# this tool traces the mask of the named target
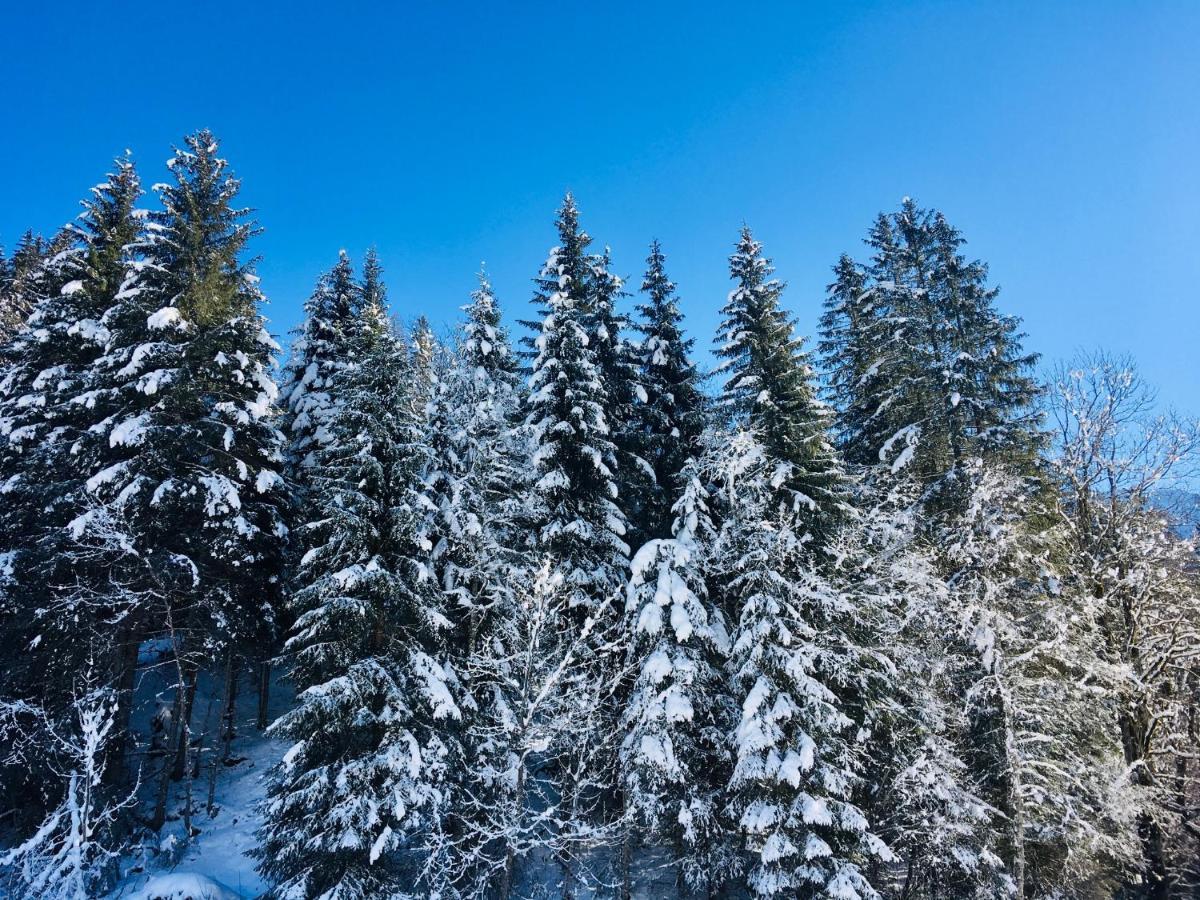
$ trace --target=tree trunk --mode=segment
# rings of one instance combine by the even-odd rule
[[[187,761],[191,738],[190,723],[197,686],[197,671],[194,666],[181,664],[180,669],[184,685],[182,706],[179,727],[179,733],[181,737],[175,749],[175,759],[171,777],[177,781],[182,780],[187,772]]]
[[[139,644],[131,625],[121,629],[117,656],[115,663],[114,683],[117,691],[117,704],[114,720],[113,731],[116,737],[112,744],[112,760],[106,763],[104,780],[109,787],[123,788],[129,783],[129,769],[130,725],[132,716]]]
[[[218,737],[220,752],[214,754],[211,765],[208,789],[207,810],[210,817],[214,815],[216,810],[215,799],[216,784],[220,767],[230,759],[232,741],[235,736],[235,716],[238,681],[238,672],[234,662],[233,654],[229,653],[226,657],[221,711]]]
[[[155,830],[161,829],[166,819],[166,810],[170,788],[172,768],[172,756],[178,743],[181,730],[181,712],[184,690],[183,684],[177,682],[175,693],[167,751],[164,755],[156,793],[155,807],[150,822],[150,827]]]
[[[509,900],[511,895],[515,864],[515,855],[510,842],[506,849],[505,862],[499,893],[499,900]],[[524,796],[526,776],[526,768],[523,760],[517,774],[516,795],[519,804],[524,805]]]
[[[257,729],[261,732],[267,728],[269,723],[268,712],[270,688],[271,664],[269,660],[262,660],[258,666],[258,704],[256,722]]]

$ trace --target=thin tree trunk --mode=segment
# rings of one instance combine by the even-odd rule
[[[181,730],[181,711],[184,689],[183,683],[176,683],[169,739],[167,743],[167,751],[164,755],[156,793],[155,807],[151,818],[150,827],[155,830],[161,829],[166,819],[166,811],[171,781],[172,755],[176,748]]]
[[[509,900],[511,895],[515,864],[515,855],[510,841],[506,850],[505,863],[500,887],[499,900]],[[524,796],[526,776],[526,767],[523,760],[517,774],[516,794],[519,803],[524,804]]]
[[[198,680],[196,668],[189,664],[180,663],[181,677],[184,683],[183,700],[180,722],[182,737],[175,749],[175,760],[171,778],[177,781],[183,779],[188,770],[187,759],[190,748],[191,736],[190,724],[194,703]]]
[[[210,817],[214,815],[216,810],[215,793],[219,769],[230,758],[232,742],[235,736],[235,717],[238,676],[232,653],[228,653],[226,657],[219,732],[219,742],[220,752],[214,755],[210,769],[207,804],[207,810]]]
[[[632,896],[631,879],[631,859],[632,829],[626,827],[622,838],[621,859],[621,867],[622,883],[621,896],[622,900],[631,900]]]
[[[130,725],[132,718],[138,654],[138,642],[132,626],[126,626],[121,632],[116,663],[115,683],[117,691],[117,704],[113,728],[116,738],[112,743],[113,755],[111,763],[106,764],[104,778],[109,787],[123,787],[129,783],[129,765]]]
[[[269,660],[264,660],[259,663],[258,670],[258,702],[256,726],[260,732],[265,730],[269,723],[268,716],[271,670],[271,664]]]

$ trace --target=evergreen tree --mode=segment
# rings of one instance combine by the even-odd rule
[[[877,898],[864,870],[876,861],[889,861],[892,856],[853,801],[858,767],[856,736],[862,724],[850,715],[863,694],[864,652],[852,630],[856,610],[835,581],[824,575],[795,525],[795,513],[774,503],[778,466],[750,433],[734,435],[708,464],[718,476],[726,514],[714,553],[713,570],[724,574],[718,585],[725,603],[737,616],[729,668],[732,692],[742,714],[733,736],[735,763],[729,785],[729,813],[744,837],[751,858],[747,884],[757,896]]]
[[[810,366],[800,340],[794,336],[794,324],[779,304],[784,285],[771,277],[774,269],[748,227],[743,227],[735,252],[730,258],[730,274],[736,285],[721,313],[724,317],[718,331],[718,354],[723,360],[719,370],[729,373],[718,402],[731,421],[752,430],[771,459],[788,467],[787,487],[793,492],[793,504],[808,511],[807,527],[816,537],[826,536],[839,515],[847,490],[845,474],[827,435],[829,415],[814,393]]]
[[[313,293],[305,304],[305,318],[292,344],[290,361],[285,373],[281,394],[284,413],[281,425],[288,442],[287,455],[293,480],[302,487],[321,447],[329,441],[327,423],[334,413],[336,404],[335,389],[339,373],[346,364],[352,338],[352,330],[360,301],[360,290],[354,279],[352,266],[347,254],[343,250],[334,269],[321,276]]]
[[[79,531],[89,515],[96,516],[91,496],[94,430],[103,428],[109,409],[89,391],[91,368],[102,355],[111,335],[102,321],[131,264],[130,247],[141,229],[134,207],[141,190],[132,162],[122,158],[106,181],[93,189],[82,214],[57,243],[61,250],[24,275],[25,285],[37,285],[38,300],[25,327],[5,351],[9,367],[0,384],[0,480],[4,501],[0,506],[0,553],[9,559],[10,590],[0,589],[3,612],[0,640],[29,650],[10,659],[0,684],[0,696],[33,700],[53,716],[72,704],[77,675],[88,658],[100,666],[105,688],[112,687],[118,699],[116,732],[109,753],[123,749],[131,698],[135,641],[129,598],[122,589],[116,561],[128,552],[106,541],[85,540]],[[111,779],[121,774],[123,761],[115,758],[107,768]]]
[[[119,500],[146,555],[162,555],[181,604],[207,622],[200,630],[217,643],[253,643],[269,633],[273,614],[270,604],[284,529],[280,516],[282,440],[270,417],[278,391],[270,376],[271,352],[278,347],[266,332],[259,307],[263,300],[251,262],[243,259],[245,245],[257,229],[234,204],[240,183],[228,173],[211,132],[193,134],[168,163],[175,183],[157,186],[163,209],[151,214],[144,260],[104,318],[112,335],[106,353],[93,368],[93,392],[119,398],[101,437],[118,458],[97,459],[103,469],[93,475],[106,496]]]
[[[286,644],[300,703],[271,725],[271,733],[295,742],[272,777],[258,854],[261,869],[274,883],[273,896],[385,897],[423,882],[443,819],[445,774],[461,764],[453,723],[462,718],[455,673],[439,659],[442,635],[449,625],[438,593],[427,576],[419,542],[421,477],[424,461],[421,430],[410,401],[414,389],[407,349],[394,335],[384,309],[371,302],[362,310],[363,323],[354,347],[355,365],[342,373],[341,400],[330,422],[331,440],[318,452],[310,521],[300,530],[305,548],[296,590],[288,600],[296,622]]]
[[[520,399],[516,364],[490,283],[481,274],[479,290],[474,291],[454,354],[443,359],[427,431],[432,460],[425,478],[426,521],[421,532],[430,549],[431,565],[457,623],[458,652],[465,653],[486,637],[488,612],[499,604],[511,602],[509,582],[518,557],[517,506],[523,466],[514,430]]]
[[[639,532],[648,537],[666,537],[671,530],[671,510],[680,497],[682,472],[687,460],[698,452],[698,441],[704,426],[705,399],[701,387],[701,377],[690,357],[694,342],[683,337],[682,318],[674,288],[665,271],[665,258],[656,240],[652,245],[642,289],[648,300],[638,307],[642,319],[636,327],[644,336],[637,350],[637,380],[645,395],[638,409],[640,456],[653,471],[653,481],[636,501]]]
[[[629,525],[639,520],[638,495],[648,493],[652,474],[641,454],[641,437],[638,430],[638,404],[645,391],[639,383],[636,350],[624,335],[631,325],[628,318],[617,309],[617,302],[626,294],[623,280],[611,271],[611,255],[607,246],[603,253],[590,257],[586,310],[583,319],[603,387],[606,400],[604,408],[605,419],[612,431],[611,437],[616,454],[617,467],[614,471],[618,492],[617,503]],[[642,537],[635,529],[629,533],[635,541]]]
[[[1022,350],[1018,320],[1000,315],[994,306],[998,290],[987,287],[987,266],[966,260],[960,252],[963,238],[938,212],[922,209],[907,197],[898,213],[878,216],[866,243],[875,251],[870,265],[861,272],[845,257],[838,265],[822,322],[822,353],[838,412],[837,430],[851,460],[893,476],[902,471],[933,492],[950,485],[943,479],[973,453],[1007,459],[1027,470],[1040,442],[1033,403],[1039,391],[1029,372],[1038,357]]]
[[[961,619],[947,614],[953,605],[935,557],[917,536],[906,504],[890,501],[865,507],[852,528],[845,529],[832,553],[840,560],[841,579],[852,589],[861,639],[873,647],[879,663],[863,675],[869,689],[861,695],[862,764],[856,797],[869,822],[903,865],[877,868],[872,881],[878,889],[891,888],[889,896],[991,898],[1012,896],[1016,887],[999,855],[1003,817],[983,797],[985,785],[964,759],[971,722],[961,686],[979,670],[975,651],[964,640]]]
[[[31,231],[26,231],[18,243],[11,257],[6,260],[0,251],[0,348],[15,336],[38,302],[47,297],[48,286],[44,286],[45,264],[74,240],[74,230],[68,225],[51,242]]]
[[[731,766],[725,740],[737,718],[723,681],[724,662],[730,646],[724,616],[707,600],[706,564],[715,536],[697,466],[693,462],[678,474],[684,492],[677,503],[673,538],[652,540],[640,549],[633,560],[626,607],[633,685],[622,718],[624,739],[621,750],[624,788],[629,809],[651,844],[668,846],[681,881],[690,889],[710,893],[726,880],[739,861],[724,822],[723,797]]]
[[[589,238],[579,227],[577,210],[569,194],[557,216],[560,245],[552,250],[540,276],[535,301],[547,313],[539,328],[531,375],[526,424],[532,435],[534,478],[532,491],[538,519],[534,547],[551,555],[561,565],[573,605],[585,611],[622,584],[629,551],[624,539],[627,524],[618,504],[617,463],[611,428],[606,416],[609,398],[588,331],[590,321],[589,260],[585,253]]]
[[[282,438],[272,423],[277,390],[270,374],[274,345],[258,309],[263,297],[243,249],[256,228],[234,204],[239,189],[209,132],[198,132],[169,161],[174,183],[157,186],[163,210],[151,213],[142,255],[102,320],[111,337],[90,371],[83,402],[105,406],[106,415],[81,453],[87,464],[93,509],[72,523],[76,539],[124,549],[123,566],[112,575],[137,602],[136,620],[139,637],[166,637],[178,677],[170,720],[171,730],[151,823],[165,822],[169,777],[183,778],[189,791],[190,720],[200,665],[214,655],[231,660],[240,653],[258,653],[273,640],[275,594],[279,587],[285,527],[283,521]]]

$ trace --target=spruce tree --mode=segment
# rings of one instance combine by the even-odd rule
[[[262,871],[274,881],[272,896],[376,897],[424,884],[420,875],[438,841],[443,815],[445,774],[461,764],[453,724],[461,719],[456,675],[440,658],[441,637],[449,626],[440,595],[427,575],[420,540],[422,471],[425,465],[421,428],[410,401],[414,388],[407,348],[394,334],[384,308],[370,302],[364,307],[351,365],[339,375],[341,400],[330,422],[331,440],[318,452],[310,520],[300,529],[305,551],[289,606],[296,620],[286,645],[300,702],[271,726],[271,733],[295,742],[272,776],[258,854]]]
[[[481,274],[479,289],[474,292],[453,354],[444,358],[427,428],[431,460],[425,479],[426,520],[422,533],[430,548],[431,568],[446,596],[457,624],[460,652],[468,653],[487,637],[486,619],[497,605],[509,602],[511,570],[518,562],[518,493],[524,464],[514,430],[520,402],[519,380],[515,358],[500,317],[500,310],[486,277]]]
[[[292,344],[291,355],[281,389],[281,399],[284,412],[281,425],[288,442],[287,455],[291,477],[301,487],[315,461],[318,451],[329,439],[327,423],[334,413],[337,401],[334,390],[339,371],[346,365],[360,294],[348,255],[342,251],[334,268],[321,276],[313,293],[304,305],[305,317]]]
[[[35,700],[52,716],[71,702],[77,676],[86,661],[118,700],[116,736],[109,753],[123,749],[131,698],[135,641],[130,598],[122,591],[119,562],[128,552],[106,540],[94,541],[82,534],[84,524],[99,514],[91,497],[94,430],[103,429],[108,411],[105,401],[89,392],[91,368],[103,354],[111,335],[102,321],[132,264],[130,247],[141,229],[134,206],[141,190],[130,160],[120,159],[106,181],[94,188],[81,216],[56,243],[62,249],[23,277],[27,286],[36,285],[40,297],[25,327],[5,352],[10,367],[0,385],[0,482],[5,502],[0,504],[1,554],[10,560],[11,591],[0,590],[5,645],[29,648],[6,665],[0,696]],[[123,759],[112,758],[108,770],[110,779],[121,776]]]
[[[624,334],[631,327],[628,317],[619,311],[617,304],[626,294],[623,280],[611,270],[611,252],[606,246],[603,253],[590,257],[586,310],[584,322],[606,397],[604,413],[612,432],[611,436],[616,455],[617,468],[614,473],[619,492],[617,502],[628,524],[633,525],[639,520],[638,497],[648,492],[651,473],[641,454],[642,449],[638,425],[638,409],[645,392],[639,383],[636,351]],[[628,537],[636,542],[646,537],[633,528]]]
[[[749,855],[748,886],[755,895],[811,898],[878,897],[866,875],[871,865],[891,860],[891,853],[871,829],[854,799],[859,764],[856,745],[866,650],[856,638],[855,606],[808,545],[795,512],[775,502],[779,465],[751,434],[742,432],[730,436],[706,464],[715,475],[725,515],[713,555],[712,570],[721,574],[716,587],[728,609],[736,616],[729,667],[729,689],[742,714],[731,737],[736,759],[729,783],[728,813],[744,839]]]
[[[639,454],[653,472],[653,481],[636,501],[639,532],[647,537],[660,538],[670,534],[673,507],[681,495],[681,474],[688,459],[698,453],[698,441],[704,426],[705,404],[700,375],[690,356],[694,342],[684,337],[675,286],[665,272],[665,259],[658,241],[653,241],[647,262],[648,267],[641,287],[648,299],[637,308],[642,318],[635,328],[644,335],[637,349],[637,380],[645,395],[637,409]]]
[[[581,617],[603,597],[619,588],[628,558],[625,518],[618,504],[617,457],[606,412],[610,401],[589,332],[591,306],[589,260],[585,252],[590,238],[580,229],[574,200],[568,194],[557,219],[560,244],[552,250],[537,282],[536,304],[546,312],[536,339],[526,420],[533,444],[533,495],[538,523],[533,546],[551,555],[563,569],[572,604],[580,608]]]
[[[122,289],[104,321],[113,335],[106,354],[93,368],[97,391],[118,397],[120,406],[110,417],[104,437],[119,459],[103,459],[105,493],[119,500],[145,552],[171,559],[164,567],[176,579],[169,589],[199,621],[205,641],[246,646],[271,634],[271,602],[284,529],[280,516],[282,441],[271,416],[278,391],[269,373],[276,344],[267,333],[259,308],[263,300],[251,260],[244,259],[245,245],[258,229],[235,204],[240,185],[217,154],[218,143],[209,131],[192,134],[168,162],[175,182],[157,186],[163,209],[151,213],[144,262]]]
[[[837,430],[850,459],[891,478],[910,477],[935,494],[950,484],[943,480],[970,456],[1004,457],[1028,472],[1040,441],[1033,402],[1039,392],[1029,372],[1038,357],[1023,350],[1017,320],[1000,314],[994,306],[998,290],[987,287],[987,266],[962,257],[962,236],[937,212],[920,208],[907,197],[898,212],[878,217],[866,241],[875,254],[864,272],[844,258],[836,268],[837,279],[830,289],[822,325],[822,355],[838,411]]]
[[[724,791],[731,767],[726,741],[737,716],[722,676],[730,639],[723,615],[707,598],[708,562],[716,534],[707,509],[707,493],[695,462],[677,474],[682,488],[671,538],[650,540],[633,559],[626,608],[632,686],[622,717],[622,767],[627,806],[648,844],[667,847],[681,883],[691,890],[710,894],[727,880],[739,860],[724,819]]]
[[[45,264],[74,240],[74,229],[69,226],[58,233],[53,240],[48,240],[30,230],[24,233],[10,257],[6,260],[0,251],[0,347],[15,336],[38,302],[48,296],[44,282]]]
[[[718,371],[728,373],[718,404],[732,422],[752,430],[771,459],[788,467],[786,486],[792,492],[791,504],[807,510],[810,531],[817,537],[825,536],[840,515],[847,489],[845,474],[827,434],[830,416],[815,394],[811,369],[801,340],[794,336],[794,323],[779,304],[784,285],[770,276],[775,271],[748,227],[743,227],[736,249],[730,260],[730,273],[735,285],[722,312],[723,320],[719,328],[717,354],[723,361]]]
[[[239,189],[209,132],[198,132],[169,161],[174,183],[157,186],[163,209],[150,213],[142,255],[102,320],[111,337],[89,373],[85,401],[104,405],[107,413],[84,452],[89,468],[88,488],[97,509],[76,521],[78,537],[126,548],[125,566],[115,575],[138,600],[137,620],[140,636],[166,639],[177,678],[166,757],[150,822],[159,826],[165,821],[169,778],[183,779],[189,791],[190,720],[200,664],[214,655],[227,659],[230,672],[239,654],[257,654],[274,639],[274,599],[279,588],[286,527],[283,522],[282,437],[272,423],[277,390],[270,374],[274,345],[258,309],[263,299],[244,247],[256,228],[234,204]]]

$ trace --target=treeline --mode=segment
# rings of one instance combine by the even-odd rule
[[[1199,435],[1192,424],[1161,413],[1129,362],[1094,353],[1037,379],[1037,360],[955,228],[909,199],[870,226],[864,256],[837,259],[814,354],[796,334],[770,261],[748,227],[737,238],[712,375],[698,369],[662,247],[652,244],[637,300],[583,229],[570,194],[557,214],[557,241],[537,276],[527,335],[514,345],[483,274],[452,341],[394,321],[379,260],[368,252],[359,272],[345,253],[318,282],[278,373],[248,246],[256,230],[212,134],[200,131],[175,152],[152,212],[128,158],[89,196],[81,218],[48,241],[28,235],[0,270],[0,722],[3,871],[14,897],[94,897],[119,876],[120,854],[177,821],[191,837],[237,736],[238,711],[257,695],[259,726],[288,746],[271,775],[255,854],[276,898],[629,896],[650,869],[671,872],[679,895],[826,898],[1167,898],[1200,896],[1200,584],[1190,527],[1172,517],[1163,488],[1192,474]],[[138,673],[150,660],[171,670],[166,702],[153,711],[134,702]],[[220,728],[193,734],[199,678],[221,683]],[[287,671],[297,700],[271,724],[266,704],[271,666]]]

